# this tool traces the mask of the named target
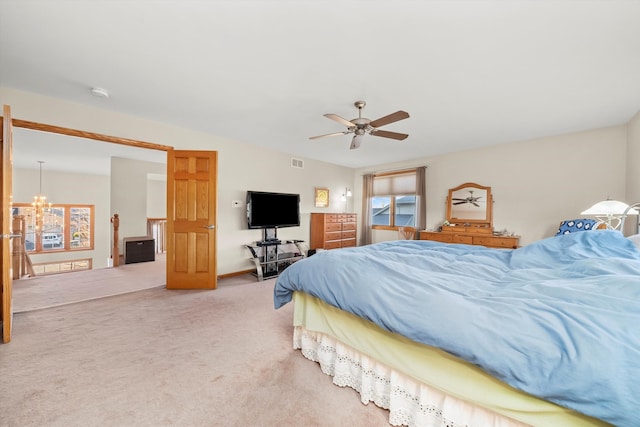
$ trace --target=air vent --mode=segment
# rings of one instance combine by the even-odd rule
[[[291,158],[291,167],[294,168],[300,168],[300,169],[304,168],[304,161],[301,159]]]

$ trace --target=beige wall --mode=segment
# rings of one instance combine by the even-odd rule
[[[494,228],[516,232],[522,236],[521,244],[526,244],[553,235],[560,220],[580,216],[580,212],[598,201],[610,197],[624,201],[640,200],[639,172],[632,166],[640,157],[640,119],[637,115],[627,124],[582,132],[498,145],[486,148],[418,159],[408,162],[379,165],[373,168],[355,170],[306,159],[304,169],[291,169],[289,155],[212,135],[82,105],[6,88],[0,88],[0,103],[12,105],[13,117],[162,144],[181,149],[218,150],[219,161],[218,180],[218,273],[223,274],[251,268],[244,244],[260,239],[260,231],[246,229],[244,198],[247,190],[295,192],[301,195],[302,227],[280,230],[279,236],[284,239],[309,239],[309,213],[315,211],[328,212],[345,211],[345,204],[338,199],[346,187],[353,188],[354,196],[346,210],[360,213],[362,173],[427,165],[427,229],[436,228],[445,218],[445,200],[448,189],[469,181],[492,187],[494,198]],[[320,209],[313,206],[313,187],[328,187],[331,192],[330,209]],[[375,241],[397,237],[395,233],[376,233]],[[234,200],[242,201],[240,209],[231,207]]]
[[[445,203],[448,189],[466,182],[474,182],[492,187],[494,199],[494,228],[498,230],[506,229],[522,236],[522,245],[553,235],[562,219],[579,217],[581,212],[596,202],[610,197],[625,201],[627,127],[622,125],[602,129],[519,142],[497,145],[491,147],[426,158],[410,162],[380,165],[376,168],[357,170],[358,177],[367,172],[427,165],[427,229],[437,228],[446,217]],[[397,237],[394,233],[378,232],[375,237],[376,241]],[[361,188],[361,178],[358,179],[358,193]]]
[[[128,237],[147,236],[147,213],[149,209],[147,191],[149,183],[148,174],[161,174],[166,172],[166,165],[152,162],[147,162],[117,157],[112,157],[111,162],[111,188],[110,207],[111,215],[117,213],[119,217],[119,251],[122,255],[124,248],[122,239]],[[162,192],[166,193],[166,184]]]
[[[354,178],[352,169],[304,158],[304,169],[290,168],[291,159],[290,155],[245,143],[145,119],[71,102],[4,87],[0,87],[0,104],[11,105],[13,118],[27,120],[171,146],[177,149],[210,150],[218,151],[218,209],[217,246],[218,274],[224,274],[251,269],[252,265],[248,260],[250,255],[244,245],[261,238],[260,230],[247,230],[246,225],[245,199],[247,190],[277,191],[301,194],[301,227],[284,228],[279,231],[279,238],[309,240],[309,214],[314,211],[331,212],[344,210],[344,204],[339,199],[345,187],[353,188]],[[325,209],[315,208],[313,203],[314,187],[329,188],[331,196],[330,207]],[[240,208],[231,207],[234,200],[242,201]],[[107,216],[106,230],[109,225]]]
[[[640,202],[640,111],[628,122],[627,127],[627,140],[628,140],[626,160],[626,167],[627,171],[626,176],[626,199],[629,204],[633,203]]]
[[[147,178],[147,209],[146,216],[150,218],[166,218],[166,174],[164,174],[164,180],[155,174],[149,174]],[[162,166],[166,169],[166,165]]]

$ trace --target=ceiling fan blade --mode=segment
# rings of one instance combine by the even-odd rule
[[[343,132],[339,132],[321,135],[310,137],[309,139],[313,140],[322,138],[329,137],[344,135],[350,133],[349,131],[345,131]]]
[[[335,121],[348,127],[353,127],[356,125],[355,124],[335,114],[324,114],[324,116]]]
[[[372,127],[376,128],[379,127],[408,118],[410,117],[408,113],[401,110],[396,112],[380,118],[369,123]]]
[[[408,134],[379,130],[376,129],[371,131],[371,135],[381,137],[389,138],[397,140],[403,140],[407,138]]]
[[[456,202],[452,204],[454,205],[459,205],[467,203],[466,201],[460,201],[462,202]]]
[[[350,149],[356,149],[360,147],[362,140],[363,135],[359,135],[355,134],[353,138],[350,147]]]

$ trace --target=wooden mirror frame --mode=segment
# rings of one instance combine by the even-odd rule
[[[488,227],[492,229],[492,207],[493,201],[490,187],[468,182],[454,188],[449,189],[447,200],[447,212],[446,214],[447,220],[451,225],[464,226]],[[479,207],[474,206],[471,202],[465,203],[465,209],[458,208],[458,205],[454,205],[454,199],[466,199],[469,197],[478,197],[478,201]]]

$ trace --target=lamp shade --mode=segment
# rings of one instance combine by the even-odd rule
[[[629,206],[625,203],[620,201],[613,200],[607,199],[609,200],[600,201],[581,213],[583,215],[622,215]],[[630,209],[627,214],[632,215],[636,215],[640,213],[635,209]]]

